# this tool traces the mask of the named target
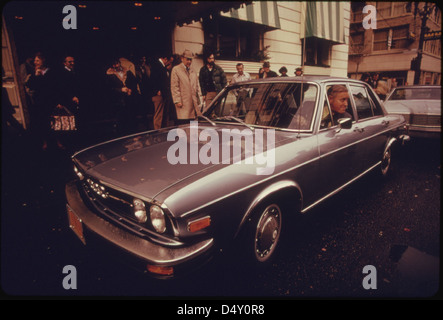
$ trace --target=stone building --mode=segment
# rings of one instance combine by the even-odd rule
[[[389,84],[391,79],[395,78],[398,84],[414,84],[416,69],[419,74],[418,84],[441,84],[441,12],[435,3],[420,2],[417,6],[415,2],[352,2],[351,7],[350,40],[348,71],[349,77],[360,79],[363,73],[380,72],[380,77],[387,79]],[[365,29],[363,25],[364,20],[371,22],[368,16],[374,13],[369,10],[362,10],[367,6],[373,5],[376,10],[376,28]],[[419,52],[421,35],[423,37],[422,46],[422,58],[419,66],[414,65]],[[427,12],[426,26],[422,30],[422,19],[425,9]]]

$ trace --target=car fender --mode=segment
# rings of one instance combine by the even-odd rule
[[[294,181],[290,180],[283,180],[274,183],[261,190],[253,200],[246,211],[236,232],[234,238],[236,238],[245,224],[246,224],[255,208],[256,208],[269,198],[278,194],[280,194],[284,191],[288,191],[291,192],[299,197],[297,210],[300,211],[302,207],[303,194],[299,184]]]

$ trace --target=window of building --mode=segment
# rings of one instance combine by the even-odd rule
[[[391,16],[392,2],[376,2],[376,6],[377,12],[378,17],[376,18],[382,18],[380,19],[386,18]]]
[[[350,54],[360,54],[363,52],[364,46],[364,32],[358,32],[351,35]]]
[[[410,43],[408,39],[409,31],[409,26],[407,25],[405,26],[398,27],[392,29],[392,44],[391,48],[399,49],[408,47]]]
[[[204,31],[205,46],[215,51],[219,54],[217,58],[227,60],[260,61],[262,53],[262,42],[264,30],[263,26],[256,24],[235,19],[222,17],[215,17],[212,19],[208,19],[203,23]]]
[[[429,40],[424,42],[424,46],[423,49],[424,51],[437,56],[441,56],[441,39],[437,39],[435,40]]]
[[[402,49],[406,48],[410,45],[409,34],[409,25],[404,25],[406,26],[401,26],[389,29],[374,30],[373,50],[376,51],[394,49]]]
[[[392,16],[399,16],[404,14],[405,12],[406,14],[406,3],[404,2],[393,2],[392,5]]]
[[[441,25],[441,10],[437,7],[435,7],[433,11],[431,13],[429,18],[439,25]]]
[[[376,6],[378,17],[376,18],[383,19],[398,16],[400,16],[406,13],[411,9],[409,7],[407,10],[408,3],[406,2],[387,2],[379,1],[381,2],[376,2]]]
[[[351,21],[354,22],[361,22],[363,19],[363,12],[362,14],[363,9],[366,4],[363,2],[351,2]]]
[[[331,41],[314,37],[310,37],[302,40],[306,41],[304,58],[304,64],[309,66],[330,67],[330,59]]]
[[[389,29],[382,29],[378,30],[374,30],[374,35],[373,50],[376,51],[383,50],[387,50],[388,48],[388,43]]]

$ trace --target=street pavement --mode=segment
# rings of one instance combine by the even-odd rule
[[[296,219],[290,233],[284,234],[276,261],[266,270],[246,270],[232,261],[217,259],[205,269],[182,279],[164,281],[152,279],[107,256],[87,250],[69,229],[65,207],[64,184],[73,177],[70,156],[74,150],[113,136],[110,130],[95,130],[87,133],[67,150],[41,151],[36,141],[28,135],[3,134],[2,146],[1,263],[1,288],[5,298],[36,297],[146,297],[150,298],[195,297],[206,298],[217,297],[310,298],[395,298],[418,297],[432,298],[438,293],[440,244],[440,141],[413,140],[405,146],[394,150],[393,170],[387,179],[380,179],[370,174]],[[62,269],[69,265],[76,267],[76,289],[65,289],[63,282],[67,274]],[[375,277],[368,289],[368,276]],[[373,266],[372,272],[365,271],[365,266]]]

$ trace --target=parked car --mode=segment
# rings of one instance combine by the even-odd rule
[[[409,133],[410,137],[440,138],[441,130],[441,86],[433,85],[415,85],[411,86],[403,86],[395,88],[388,96],[384,104],[389,114],[399,114],[404,116],[409,128]]]
[[[406,138],[404,117],[397,115],[389,115],[372,89],[364,82],[343,78],[305,76],[296,78],[271,78],[241,82],[226,87],[197,119],[189,124],[131,135],[96,145],[75,153],[72,157],[77,178],[66,185],[67,208],[70,226],[84,244],[99,245],[98,250],[112,246],[126,259],[135,258],[134,262],[156,277],[165,278],[174,277],[196,268],[221,251],[240,250],[241,255],[232,255],[260,266],[268,264],[274,257],[282,231],[291,216],[306,212],[370,171],[377,171],[381,176],[388,175],[391,162],[391,147]]]

